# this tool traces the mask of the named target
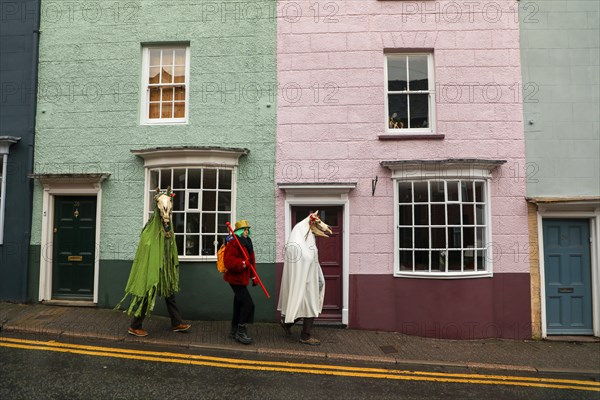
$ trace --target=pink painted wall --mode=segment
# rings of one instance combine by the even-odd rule
[[[276,182],[281,183],[326,181],[357,182],[357,187],[350,194],[350,274],[391,274],[393,270],[394,227],[391,171],[379,165],[381,160],[468,158],[504,159],[508,162],[497,170],[492,186],[492,231],[495,273],[528,273],[528,234],[526,221],[524,139],[522,115],[518,6],[516,1],[478,1],[474,2],[434,1],[415,2],[403,1],[354,0],[317,2],[311,1],[278,1],[278,109]],[[436,133],[445,135],[444,140],[414,140],[384,141],[377,138],[385,131],[386,111],[384,105],[384,48],[409,49],[433,49],[436,87]],[[278,189],[276,201],[278,249],[277,262],[283,262],[281,251],[284,245],[284,192]],[[371,179],[380,177],[375,195],[371,196]]]

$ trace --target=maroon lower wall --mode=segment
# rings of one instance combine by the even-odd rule
[[[491,278],[457,279],[448,280],[396,278],[390,275],[350,275],[349,328],[402,332],[406,334],[427,337],[458,339],[498,338],[521,339],[531,338],[530,278],[528,273],[497,273]]]

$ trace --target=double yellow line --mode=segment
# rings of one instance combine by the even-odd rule
[[[413,371],[376,368],[367,368],[327,365],[245,360],[166,352],[148,351],[107,347],[71,344],[52,341],[38,341],[0,337],[0,347],[47,351],[136,360],[236,369],[295,373],[396,380],[443,382],[494,385],[505,385],[527,387],[592,391],[600,392],[600,383],[591,381],[495,375],[463,374]]]

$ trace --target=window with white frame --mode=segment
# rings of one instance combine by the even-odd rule
[[[398,274],[433,275],[456,275],[483,274],[489,272],[487,248],[489,231],[487,189],[486,180],[468,179],[433,179],[431,180],[400,180],[396,182],[398,226],[397,224]]]
[[[387,114],[387,132],[392,134],[401,133],[432,133],[434,129],[435,107],[435,86],[433,74],[433,54],[427,53],[395,54],[386,54],[386,66],[385,98]]]
[[[197,167],[150,169],[148,217],[152,215],[154,208],[153,196],[157,186],[164,190],[170,186],[174,192],[172,221],[179,256],[185,258],[215,256],[218,248],[223,241],[228,231],[225,223],[232,220],[233,180],[232,168]]]
[[[142,113],[142,123],[148,124],[161,123],[184,123],[188,122],[189,98],[189,83],[190,49],[186,44],[181,46],[159,47],[144,47],[143,52]]]

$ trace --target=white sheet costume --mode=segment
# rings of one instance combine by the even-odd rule
[[[300,222],[294,227],[286,244],[284,264],[279,300],[277,309],[285,316],[285,323],[292,323],[299,318],[311,318],[318,317],[322,310],[325,290],[325,283],[323,273],[318,260],[318,251],[316,246],[315,235],[311,226],[311,217],[314,225],[322,224],[328,229],[327,225],[316,219],[311,215]]]

